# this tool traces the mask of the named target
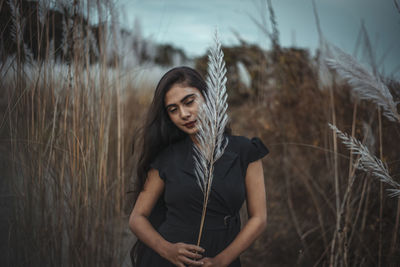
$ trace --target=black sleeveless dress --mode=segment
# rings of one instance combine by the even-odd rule
[[[259,138],[255,137],[251,139],[241,136],[226,135],[228,139],[228,144],[223,155],[216,162],[214,168],[214,177],[207,207],[206,216],[200,246],[205,249],[204,257],[214,257],[229,245],[234,239],[241,229],[239,211],[246,197],[245,184],[245,177],[248,164],[265,156],[269,151]],[[166,209],[162,218],[154,218],[160,222],[153,224],[159,233],[167,240],[173,243],[180,242],[196,244],[199,231],[203,202],[203,194],[197,182],[194,171],[193,148],[193,143],[189,136],[182,140],[169,146],[160,153],[150,166],[158,170],[161,178],[165,183],[165,191],[152,213],[159,213],[162,208]],[[150,248],[142,244],[137,260],[137,267],[170,267],[175,266]],[[233,267],[240,267],[240,259],[238,258],[228,266]]]

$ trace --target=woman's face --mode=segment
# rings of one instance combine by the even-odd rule
[[[185,84],[174,84],[167,92],[164,99],[164,104],[170,119],[179,129],[186,133],[190,135],[194,135],[197,131],[196,122],[198,109],[200,104],[205,100],[197,88],[184,85]]]

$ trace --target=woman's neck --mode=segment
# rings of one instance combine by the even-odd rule
[[[194,144],[198,146],[199,144],[196,137],[196,134],[192,134],[190,135],[189,136],[190,140],[191,139]]]

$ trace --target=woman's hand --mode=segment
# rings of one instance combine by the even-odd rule
[[[129,223],[132,232],[148,246],[164,258],[179,267],[184,267],[189,265],[196,266],[202,266],[203,262],[195,260],[203,258],[203,255],[204,249],[198,246],[182,243],[172,243],[166,240],[158,233],[147,219],[150,215],[153,208],[164,189],[164,181],[160,178],[157,170],[152,169],[148,172],[148,176],[144,188],[140,193],[130,216]]]
[[[190,265],[191,266],[203,266],[203,261],[194,261],[200,259],[204,257],[198,253],[202,253],[206,250],[198,246],[179,242],[180,243],[171,243],[166,249],[163,256],[165,258],[176,266],[183,267]]]
[[[224,265],[217,257],[211,258],[206,258],[208,257],[204,258],[201,260],[205,263],[201,266],[206,267],[225,267],[228,265]]]

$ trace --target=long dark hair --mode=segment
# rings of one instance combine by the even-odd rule
[[[169,145],[182,139],[187,135],[182,131],[171,121],[165,108],[164,101],[165,95],[170,88],[175,84],[181,84],[185,86],[196,87],[203,95],[205,90],[207,90],[205,81],[198,72],[191,68],[182,66],[174,68],[165,73],[157,85],[152,102],[148,110],[147,116],[140,134],[141,143],[140,146],[140,152],[137,165],[137,175],[134,187],[135,196],[134,201],[135,203],[139,193],[141,192],[149,170],[149,165],[156,157],[158,153]]]
[[[134,182],[133,195],[133,199],[135,204],[139,194],[142,190],[147,177],[147,174],[150,168],[150,163],[155,159],[159,152],[171,144],[183,139],[187,134],[180,130],[170,119],[164,105],[164,99],[167,92],[173,85],[178,84],[197,88],[203,96],[207,88],[206,83],[201,75],[195,70],[189,67],[182,66],[174,68],[165,73],[157,85],[152,102],[150,106],[143,126],[139,132],[140,148],[136,172],[136,178]],[[161,224],[165,217],[165,205],[162,197],[160,197],[149,218],[150,223],[156,228]],[[131,251],[131,259],[134,267],[138,264],[144,244],[138,240]],[[231,133],[229,126],[225,130],[226,133]]]

